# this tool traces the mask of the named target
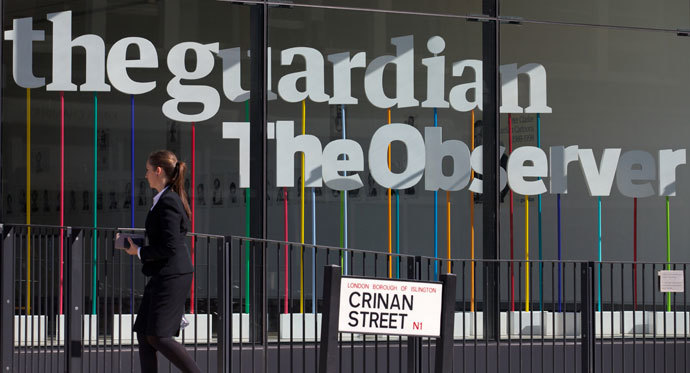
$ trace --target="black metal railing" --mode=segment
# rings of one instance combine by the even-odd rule
[[[454,372],[555,371],[563,372],[602,371],[687,371],[686,347],[690,330],[690,314],[685,293],[661,294],[657,272],[665,268],[686,272],[686,263],[597,262],[443,259],[268,240],[201,234],[188,234],[196,271],[186,308],[186,317],[190,324],[179,337],[203,371],[236,372],[317,372],[323,295],[323,267],[330,264],[340,265],[343,275],[435,281],[441,273],[452,272],[457,278],[454,331],[455,347]],[[1,351],[3,372],[114,372],[139,370],[137,344],[132,327],[146,280],[140,272],[140,262],[113,247],[119,229],[41,226],[4,225],[2,240],[2,274]],[[434,339],[367,335],[339,334],[339,372],[433,372]],[[485,302],[484,293],[494,283],[499,297],[495,302]],[[486,309],[485,304],[497,304],[495,309]]]

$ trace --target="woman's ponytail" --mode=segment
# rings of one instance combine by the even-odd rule
[[[173,176],[171,180],[171,188],[180,196],[183,206],[188,217],[191,217],[191,212],[186,193],[184,186],[186,167],[185,162],[177,162]]]

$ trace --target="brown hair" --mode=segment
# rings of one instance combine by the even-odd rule
[[[147,162],[154,167],[161,167],[166,176],[169,180],[169,186],[179,195],[186,213],[189,218],[191,216],[191,212],[185,191],[184,186],[186,167],[185,162],[178,161],[177,157],[173,152],[166,150],[159,150],[151,153],[148,157]]]

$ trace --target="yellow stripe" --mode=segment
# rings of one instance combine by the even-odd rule
[[[529,269],[529,196],[525,195],[525,243],[526,275],[526,307],[525,311],[529,312],[530,308],[529,307],[530,297],[529,288],[530,290]]]
[[[300,242],[304,244],[305,198],[305,156],[302,152],[301,167],[301,203],[300,218],[301,222],[300,229]],[[304,314],[304,248],[302,245],[300,248],[300,312]],[[306,134],[306,105],[304,99],[302,102],[302,134]]]
[[[26,121],[27,125],[26,130],[26,224],[31,225],[30,197],[31,185],[31,161],[30,157],[31,151],[31,100],[30,89],[27,87],[26,94]],[[28,226],[27,233],[27,314],[31,314],[31,228]]]
[[[474,193],[470,191],[470,221],[471,259],[474,260],[475,258],[475,246],[474,223]],[[471,298],[470,311],[474,313],[475,307],[475,293],[474,274],[475,266],[473,260],[471,263]],[[474,137],[474,132],[475,128],[474,124],[475,120],[474,113],[474,109],[471,112],[471,151],[474,151],[475,146]],[[472,169],[471,173],[470,184],[474,178],[474,172]]]

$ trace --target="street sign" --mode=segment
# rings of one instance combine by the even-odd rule
[[[420,282],[352,277],[342,277],[339,307],[338,331],[365,334],[374,334],[439,337],[441,333],[442,284],[437,282]]]

